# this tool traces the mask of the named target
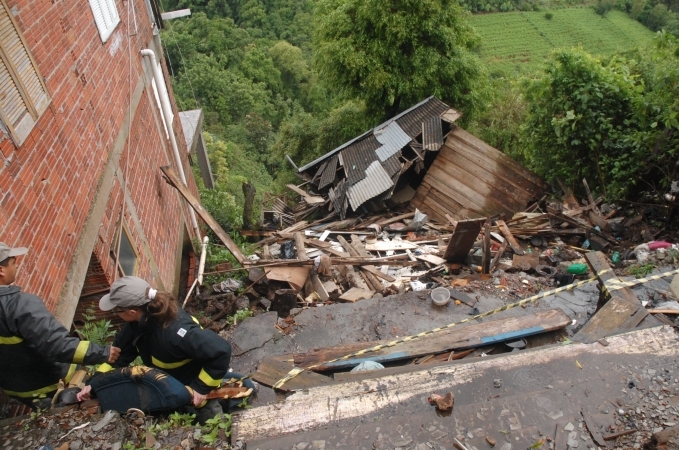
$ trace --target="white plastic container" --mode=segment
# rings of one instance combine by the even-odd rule
[[[444,306],[449,302],[450,298],[450,292],[447,288],[443,287],[439,287],[432,290],[430,294],[432,300],[435,305],[440,306]]]

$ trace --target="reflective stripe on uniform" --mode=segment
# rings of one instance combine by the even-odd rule
[[[23,338],[18,336],[4,337],[0,336],[0,344],[11,345],[20,343],[24,340]]]
[[[73,357],[73,362],[77,364],[83,363],[84,359],[86,355],[90,345],[90,341],[81,341],[78,345]]]
[[[201,369],[201,372],[200,372],[198,377],[203,383],[207,385],[215,388],[219,387],[222,381],[222,379],[221,378],[217,379],[212,378],[204,369]]]
[[[10,396],[22,398],[38,397],[38,396],[46,394],[50,392],[58,390],[59,384],[57,383],[40,389],[24,392],[19,392],[7,390],[3,391]]]
[[[198,319],[193,316],[190,316],[193,321],[197,324],[198,324],[201,329],[203,329],[203,328]]]
[[[112,371],[114,369],[111,365],[107,363],[103,363],[98,367],[96,371],[101,373],[106,372]]]
[[[71,378],[77,369],[78,365],[76,364],[71,364],[67,373],[65,377],[64,376],[65,383],[69,383]]]
[[[159,360],[152,356],[152,364],[160,368],[165,369],[173,369],[184,366],[185,365],[192,361],[192,359],[186,359],[181,361],[170,363],[166,363]]]

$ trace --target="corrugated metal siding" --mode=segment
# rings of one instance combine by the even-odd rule
[[[374,161],[366,170],[366,178],[353,185],[347,191],[347,196],[352,207],[355,210],[366,201],[386,191],[393,186],[392,180],[382,166],[379,161]]]
[[[433,116],[423,122],[423,131],[422,140],[423,148],[428,151],[437,151],[443,146],[443,133],[440,116]]]
[[[327,167],[328,161],[324,161],[319,167],[312,179],[312,182],[322,176],[323,173],[326,167]]]
[[[436,98],[432,97],[418,107],[400,117],[396,121],[400,126],[409,136],[414,137],[418,135],[422,132],[422,123],[433,116],[439,117],[444,112],[451,108],[450,107]]]
[[[333,203],[335,210],[339,213],[342,220],[345,218],[347,206],[346,204],[346,200],[347,184],[346,180],[341,180],[338,184],[333,191],[334,197]]]
[[[403,164],[400,160],[401,152],[400,150],[391,157],[385,161],[381,163],[383,167],[389,176],[393,176],[395,174],[399,173],[403,165]]]
[[[365,177],[365,170],[374,162],[379,160],[374,150],[382,146],[372,134],[348,147],[341,152],[348,183],[352,185],[364,179]]]
[[[322,174],[321,178],[318,185],[318,189],[321,189],[331,184],[334,180],[336,176],[336,173],[338,161],[338,155],[333,156],[328,162],[326,167]]]
[[[374,137],[383,145],[375,151],[381,162],[383,162],[388,159],[400,150],[412,140],[400,127],[397,122],[392,122],[382,129],[374,129]]]

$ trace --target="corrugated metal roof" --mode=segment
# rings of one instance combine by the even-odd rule
[[[366,170],[366,178],[349,187],[347,191],[347,196],[353,209],[357,210],[359,206],[368,200],[386,191],[394,185],[390,177],[384,169],[379,161],[374,161]]]
[[[440,116],[433,116],[423,122],[423,131],[422,140],[423,148],[428,151],[439,151],[443,144],[443,132]]]
[[[381,163],[383,167],[389,176],[399,173],[403,165],[403,164],[400,160],[401,152],[400,150],[385,161]]]
[[[382,146],[373,135],[369,135],[363,139],[354,143],[349,147],[344,149],[341,153],[344,165],[345,172],[348,183],[352,185],[364,179],[366,175],[365,170],[374,162],[379,160],[374,150]]]
[[[430,116],[433,114],[439,115],[451,108],[433,96],[431,96],[396,116],[374,128],[381,129],[389,123],[393,121],[397,121],[401,128],[410,136],[415,136],[420,133],[417,131],[413,134],[413,128],[412,124],[416,123],[417,130],[421,128],[422,118]],[[314,166],[324,160],[350,146],[356,142],[363,139],[367,136],[372,135],[374,129],[372,129],[334,149],[313,161],[299,168],[297,172],[302,172]],[[414,111],[419,113],[413,115]],[[418,112],[421,108],[422,112]]]
[[[336,155],[330,159],[325,167],[318,185],[318,189],[321,189],[331,184],[334,180],[336,176],[336,173],[338,161],[338,156],[340,155]]]
[[[312,182],[321,176],[326,167],[327,167],[328,161],[324,161],[319,167],[315,175],[313,176],[312,181]]]
[[[333,203],[336,211],[340,214],[340,219],[344,220],[346,213],[347,206],[346,201],[347,185],[346,180],[342,179],[334,189],[334,197]]]
[[[397,122],[392,121],[385,127],[380,129],[374,128],[374,137],[383,145],[375,151],[380,160],[383,162],[399,151],[412,140],[401,128]]]
[[[449,110],[451,108],[441,101],[434,97],[430,97],[427,102],[423,103],[418,108],[412,108],[395,119],[402,129],[410,136],[414,138],[422,132],[422,123],[433,116],[440,117],[441,114]]]

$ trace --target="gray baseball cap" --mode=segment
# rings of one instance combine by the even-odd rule
[[[12,248],[3,242],[0,242],[0,262],[8,258],[13,257],[24,255],[28,252],[28,248],[22,247]]]
[[[99,304],[100,309],[104,311],[109,311],[116,307],[121,307],[126,308],[144,305],[151,301],[148,297],[147,293],[151,286],[144,280],[140,278],[132,276],[125,276],[116,280],[111,286],[110,293],[101,298]]]

